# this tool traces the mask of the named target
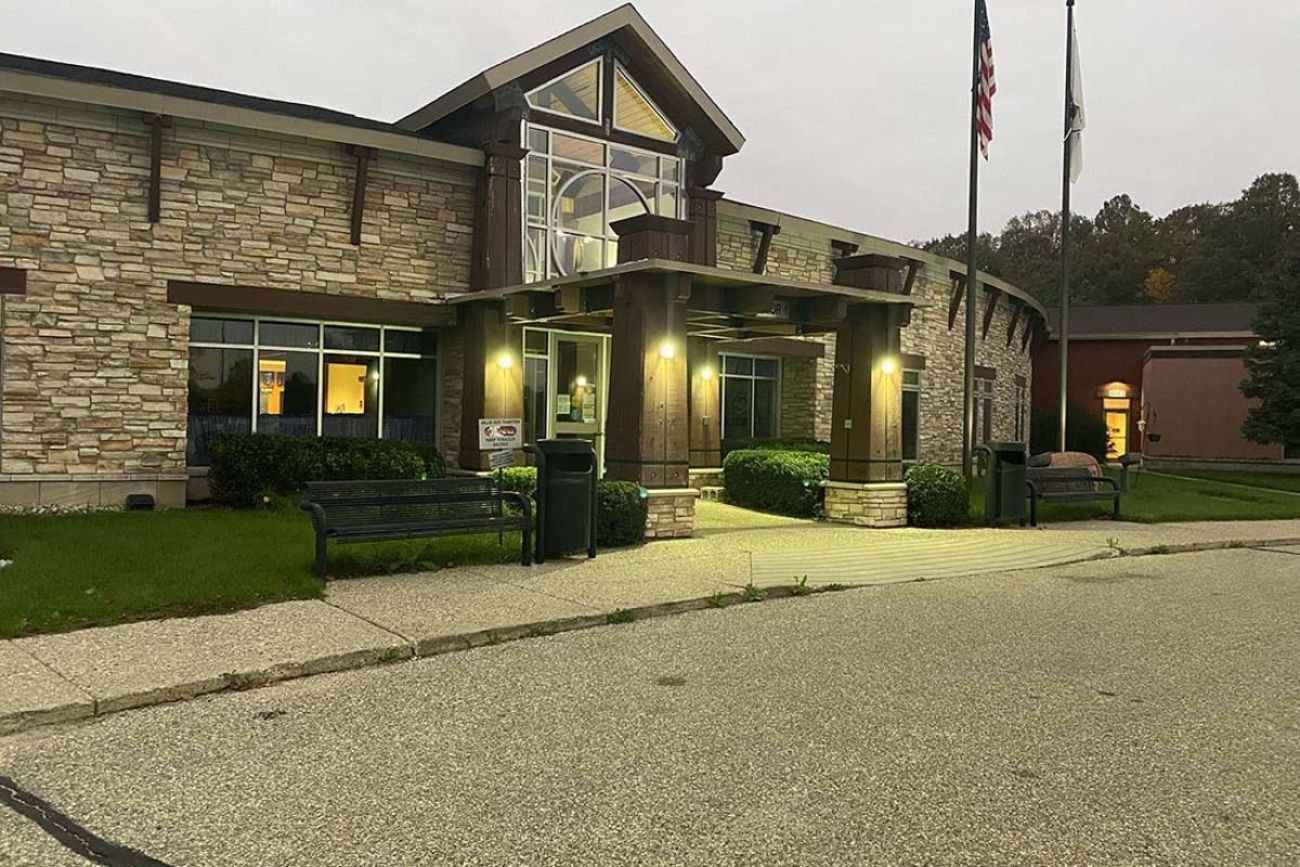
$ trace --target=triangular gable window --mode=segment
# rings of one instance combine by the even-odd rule
[[[601,59],[596,59],[530,92],[527,96],[528,103],[536,109],[598,123],[600,112]]]
[[[616,65],[614,79],[614,126],[621,130],[664,141],[676,141],[678,134],[676,129],[623,69]]]

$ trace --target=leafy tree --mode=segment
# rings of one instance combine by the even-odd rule
[[[1145,296],[1155,303],[1166,303],[1173,295],[1177,279],[1174,274],[1162,266],[1158,266],[1148,271],[1143,286]]]
[[[1248,397],[1259,399],[1260,404],[1250,409],[1242,428],[1244,436],[1253,441],[1264,444],[1300,445],[1300,304],[1295,303],[1300,295],[1300,267],[1293,267],[1291,288],[1288,293],[1263,306],[1254,326],[1262,342],[1251,349],[1247,356],[1248,378],[1242,385],[1242,391]]]

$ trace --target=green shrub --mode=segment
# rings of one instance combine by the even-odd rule
[[[805,437],[771,438],[732,437],[723,439],[721,443],[721,456],[724,460],[732,451],[751,450],[809,452],[829,454],[830,446],[827,442]]]
[[[940,527],[961,525],[967,521],[969,512],[969,497],[965,480],[961,474],[949,468],[937,464],[919,463],[908,468],[905,476],[908,492],[908,516],[910,524],[921,527]]]
[[[600,549],[638,544],[643,541],[648,509],[648,504],[640,486],[633,482],[602,480],[597,482],[597,542]],[[502,471],[502,487],[506,490],[516,491],[536,500],[537,480],[537,467],[520,466],[507,468]]]
[[[636,482],[602,480],[597,483],[597,541],[599,547],[618,547],[639,544],[644,539],[648,510],[648,502],[641,487]]]
[[[536,499],[537,479],[537,471],[535,466],[513,466],[505,468],[501,471],[501,486],[503,490],[518,492],[532,499]]]
[[[1100,462],[1105,462],[1109,438],[1107,427],[1103,419],[1072,403],[1067,409],[1066,451],[1081,452],[1091,455]],[[1031,443],[1031,454],[1059,451],[1059,407],[1051,407],[1034,413]]]
[[[307,481],[328,481],[362,479],[437,478],[445,475],[446,467],[441,456],[433,446],[391,440],[276,436],[260,434],[218,434],[212,439],[208,480],[214,501],[237,507],[257,506],[266,497],[293,495],[301,491]]]
[[[777,451],[751,449],[731,452],[724,462],[724,484],[727,501],[743,507],[800,517],[812,517],[818,514],[822,497],[821,482],[829,476],[829,455],[808,451]]]

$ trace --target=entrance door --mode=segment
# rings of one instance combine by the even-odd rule
[[[1105,399],[1104,404],[1105,421],[1107,428],[1109,441],[1107,458],[1114,459],[1128,452],[1127,443],[1129,424],[1129,401],[1125,399]]]
[[[526,425],[532,438],[577,438],[591,440],[595,446],[599,469],[603,467],[604,431],[608,390],[608,338],[602,335],[529,329],[525,335],[526,359],[529,363],[526,387]],[[545,402],[528,396],[535,393],[543,378],[546,383]],[[541,339],[545,335],[546,355],[540,358]]]

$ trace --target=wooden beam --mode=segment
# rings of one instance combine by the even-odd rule
[[[159,223],[161,216],[161,173],[162,151],[162,135],[164,127],[170,126],[170,119],[160,114],[156,114],[147,119],[150,126],[150,165],[148,197],[148,220],[152,223]]]
[[[352,203],[350,215],[351,225],[351,234],[350,243],[355,246],[359,246],[361,242],[361,237],[365,197],[368,175],[368,165],[374,154],[373,149],[366,147],[351,147],[356,159],[356,167]]]
[[[773,236],[780,233],[780,225],[758,222],[750,220],[751,229],[760,232],[760,239],[752,269],[754,274],[764,274],[770,250],[771,242]]]
[[[1026,320],[1022,337],[1020,350],[1021,354],[1025,352],[1031,338],[1032,333],[1037,329],[1037,319],[1031,315]]]
[[[825,295],[804,300],[801,321],[812,323],[835,323],[842,322],[848,315],[849,300],[846,296],[834,295]]]
[[[1012,311],[1009,325],[1006,336],[1006,347],[1010,348],[1012,344],[1020,317],[1024,307],[1023,303],[1011,296],[1008,296]]]
[[[570,285],[560,287],[554,291],[554,299],[557,310],[564,313],[573,314],[581,312],[581,292],[580,287]]]
[[[1001,291],[995,288],[986,288],[986,306],[982,322],[982,326],[981,339],[987,339],[988,332],[1001,295]]]
[[[953,328],[960,306],[964,293],[966,281],[965,275],[953,275],[953,287],[948,310],[948,327],[950,331]]]
[[[859,244],[852,242],[833,239],[830,242],[832,250],[833,258],[840,258],[854,255],[859,250]]]

